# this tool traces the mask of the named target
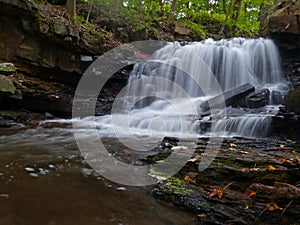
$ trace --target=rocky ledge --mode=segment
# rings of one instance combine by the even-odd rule
[[[198,216],[198,224],[229,224],[233,225],[250,224],[287,224],[294,225],[299,224],[300,220],[299,212],[300,208],[299,163],[299,144],[292,140],[285,139],[281,140],[275,139],[261,140],[229,138],[224,140],[221,148],[209,149],[209,151],[216,151],[217,155],[207,169],[203,171],[198,170],[199,162],[209,153],[205,150],[208,144],[215,145],[207,139],[199,139],[196,144],[192,141],[182,140],[176,142],[165,139],[161,145],[156,149],[156,153],[148,157],[148,161],[152,163],[162,163],[167,156],[172,152],[174,154],[183,155],[190,151],[194,152],[192,157],[188,160],[186,165],[174,176],[169,178],[155,186],[153,190],[153,195],[158,198],[168,201],[172,203],[179,208],[193,212]],[[157,171],[151,172],[158,177],[164,176]]]

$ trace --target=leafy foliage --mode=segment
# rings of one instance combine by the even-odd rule
[[[138,27],[142,27],[153,26],[153,23],[180,21],[182,23],[188,28],[195,32],[199,38],[205,38],[208,33],[215,33],[217,32],[220,37],[228,37],[241,35],[252,36],[258,35],[259,27],[259,18],[261,10],[264,6],[273,4],[273,0],[203,0],[77,0],[77,3],[81,3],[97,5],[101,5],[110,8],[112,12],[118,12],[118,14],[127,18],[136,23]],[[63,0],[46,0],[51,3],[61,3]],[[140,23],[141,20],[145,22]]]

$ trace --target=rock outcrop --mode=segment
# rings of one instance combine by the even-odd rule
[[[285,104],[288,110],[296,113],[300,114],[300,86],[299,86],[293,90],[290,91],[286,96],[284,102],[285,100]]]
[[[0,61],[6,61],[13,62],[22,70],[32,75],[36,75],[48,79],[53,78],[63,82],[76,83],[85,68],[82,60],[83,56],[88,55],[92,57],[99,55],[106,51],[110,48],[109,41],[105,40],[105,35],[99,32],[78,28],[71,22],[66,13],[62,8],[56,8],[47,4],[37,4],[32,0],[0,0]],[[66,74],[70,75],[69,78]]]
[[[300,1],[296,0],[279,0],[281,1],[276,1],[275,5],[269,8],[268,14],[261,24],[261,34],[264,36],[268,36],[277,41],[279,46],[288,49],[296,49],[296,48],[300,49]]]

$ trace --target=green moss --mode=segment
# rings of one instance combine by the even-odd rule
[[[194,192],[190,189],[188,189],[187,185],[184,181],[180,179],[175,177],[170,177],[172,178],[168,178],[164,183],[164,191],[169,194],[182,195],[189,195],[193,193]]]

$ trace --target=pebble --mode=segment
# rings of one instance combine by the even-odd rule
[[[55,167],[53,164],[49,164],[48,167],[52,169],[56,168]]]
[[[0,194],[0,197],[7,198],[9,198],[9,195],[7,194]]]
[[[34,177],[38,177],[40,176],[36,173],[29,173],[30,176]]]
[[[34,172],[36,170],[33,168],[29,167],[25,167],[24,170],[26,170],[28,172]]]
[[[116,189],[116,190],[121,191],[125,191],[127,189],[124,187],[119,187],[117,188]]]

